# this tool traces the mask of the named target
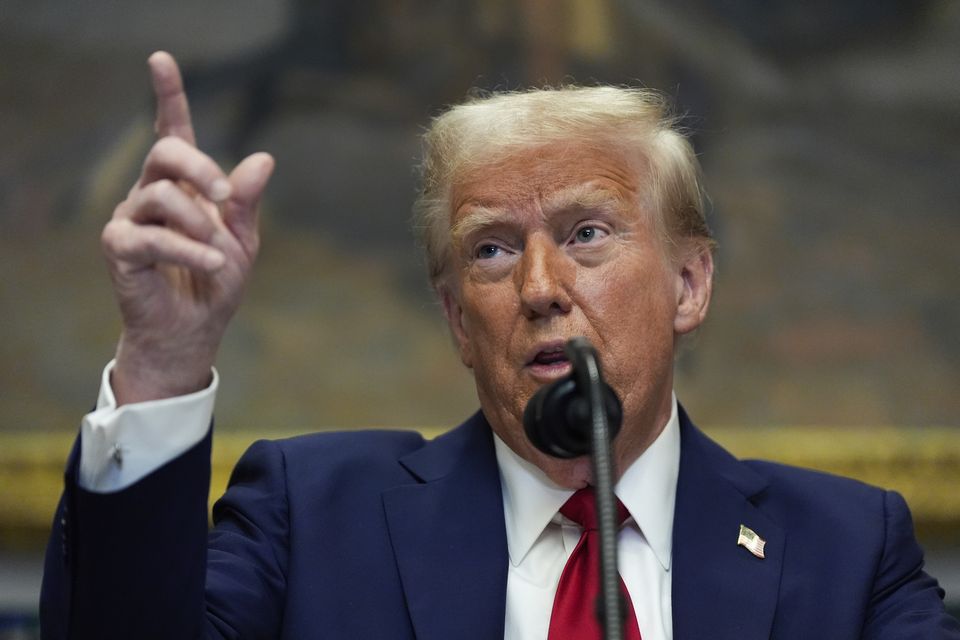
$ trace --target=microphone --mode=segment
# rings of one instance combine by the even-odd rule
[[[597,353],[585,337],[575,337],[565,344],[564,351],[572,366],[571,374],[540,388],[529,401],[524,411],[523,422],[527,437],[537,448],[549,455],[560,458],[573,458],[593,452],[593,414],[591,404],[591,385],[597,385],[607,420],[610,440],[617,436],[622,422],[622,407],[619,399],[613,389],[603,381]]]
[[[623,602],[619,587],[620,581],[617,569],[616,506],[613,488],[614,467],[610,443],[619,430],[622,420],[622,406],[614,391],[603,381],[596,351],[585,337],[576,337],[567,342],[564,349],[572,367],[571,375],[543,386],[529,401],[524,412],[524,428],[529,439],[538,448],[549,455],[562,458],[571,458],[591,453],[599,537],[600,562],[598,568],[600,591],[597,601],[596,616],[604,638],[608,640],[623,639]]]

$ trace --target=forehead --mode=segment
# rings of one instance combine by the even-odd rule
[[[535,200],[544,205],[564,196],[580,199],[590,192],[601,193],[608,199],[631,203],[637,202],[641,195],[642,186],[638,164],[616,146],[557,143],[518,151],[500,160],[462,170],[452,184],[452,218],[456,219],[463,210],[475,207],[494,208],[522,205]]]

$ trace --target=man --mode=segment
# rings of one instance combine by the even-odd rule
[[[216,526],[207,541],[205,501],[209,480],[209,422],[217,379],[211,372],[219,341],[238,302],[258,247],[256,208],[274,164],[267,154],[253,154],[227,176],[196,148],[185,98],[174,59],[160,52],[150,60],[158,102],[157,141],[138,181],[104,230],[103,242],[124,322],[115,361],[106,371],[97,410],[85,417],[48,552],[42,606],[44,638],[581,638],[561,612],[588,597],[571,597],[565,567],[583,556],[577,541],[590,535],[567,507],[593,481],[587,459],[555,460],[532,447],[522,432],[523,408],[537,388],[570,372],[560,347],[572,336],[585,336],[597,347],[608,380],[623,401],[623,428],[614,445],[618,495],[629,518],[619,533],[621,575],[628,595],[627,632],[645,638],[960,638],[960,628],[943,611],[942,592],[922,570],[922,556],[902,497],[851,481],[767,463],[737,461],[697,431],[673,397],[673,355],[678,340],[704,322],[712,291],[712,242],[703,215],[695,156],[654,93],[601,87],[498,95],[456,107],[437,119],[426,136],[423,192],[417,204],[432,276],[463,363],[474,372],[481,411],[432,443],[412,433],[366,432],[318,435],[254,445],[237,466],[227,493],[214,509]]]

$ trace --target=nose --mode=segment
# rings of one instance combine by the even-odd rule
[[[522,312],[525,317],[530,320],[569,313],[572,304],[569,292],[574,267],[570,260],[551,238],[536,235],[527,240],[516,274]]]

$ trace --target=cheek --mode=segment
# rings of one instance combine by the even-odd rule
[[[617,326],[632,327],[647,321],[662,321],[669,311],[671,304],[676,302],[673,279],[670,272],[662,262],[653,256],[646,256],[624,251],[619,259],[597,269],[583,269],[578,273],[577,290],[585,305],[593,309],[596,315]]]
[[[668,273],[660,264],[648,264],[622,266],[600,275],[599,280],[589,283],[584,279],[583,299],[588,306],[587,316],[592,316],[591,324],[610,362],[608,366],[611,375],[621,376],[626,384],[648,365],[659,368],[664,360],[672,359],[673,339],[673,323],[676,307],[674,289]]]
[[[490,344],[498,344],[502,347],[506,345],[507,334],[513,315],[517,313],[516,304],[502,286],[486,285],[464,287],[462,325],[475,353],[490,349]]]

